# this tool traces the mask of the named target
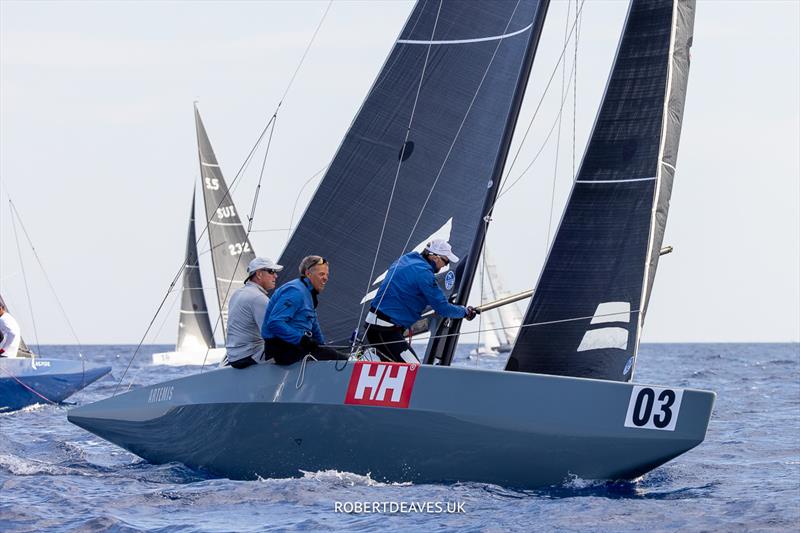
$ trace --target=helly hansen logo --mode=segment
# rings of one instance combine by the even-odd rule
[[[368,405],[404,408],[408,407],[413,386],[417,373],[418,365],[414,364],[371,362],[355,362],[344,404]]]

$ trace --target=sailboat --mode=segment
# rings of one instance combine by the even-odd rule
[[[470,357],[495,356],[509,353],[513,346],[523,318],[515,302],[485,312],[481,314],[478,346],[470,352]],[[494,302],[514,296],[503,288],[496,266],[488,257],[488,252],[484,250],[482,260],[484,273],[481,281],[481,303]]]
[[[247,265],[255,256],[231,197],[196,105],[195,118],[203,194],[208,232],[223,339],[227,328],[228,304],[229,298],[245,279]],[[175,351],[152,354],[152,363],[172,366],[218,364],[226,354],[225,347],[215,348],[213,329],[210,322],[200,274],[195,227],[195,205],[193,197],[187,241],[178,335],[178,340]]]
[[[694,12],[694,0],[634,0],[631,4],[603,102],[560,227],[505,371],[450,367],[461,321],[433,321],[424,365],[359,361],[343,363],[306,361],[289,366],[255,365],[244,370],[220,369],[144,387],[69,411],[68,420],[154,463],[177,461],[235,479],[293,476],[326,469],[368,474],[377,480],[423,482],[477,481],[524,488],[561,483],[571,475],[586,479],[634,479],[702,443],[715,399],[713,392],[632,382],[645,303],[653,280],[674,170],[686,88]],[[394,259],[435,234],[446,233],[455,250],[469,250],[457,269],[444,277],[454,303],[467,302],[549,1],[521,0],[517,2],[418,2],[279,261],[292,266],[310,251],[325,256],[331,264],[331,279],[318,307],[322,326],[332,344],[346,343],[363,319],[364,305]],[[587,244],[592,247],[571,267],[588,276],[582,292],[568,288],[570,260],[566,255]],[[579,231],[591,231],[597,241],[573,238]]]
[[[58,404],[112,371],[110,366],[87,365],[83,360],[71,360],[44,358],[36,356],[21,338],[18,357],[0,357],[0,412],[8,412],[21,409],[34,404]],[[1,294],[0,303],[7,308]]]

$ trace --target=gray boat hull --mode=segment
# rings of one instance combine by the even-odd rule
[[[714,402],[713,392],[674,389],[574,378],[460,368],[360,363],[309,362],[303,376],[301,363],[287,367],[259,365],[242,370],[226,368],[154,385],[71,410],[68,420],[156,464],[174,461],[236,479],[298,476],[303,472],[332,469],[370,475],[374,479],[387,481],[438,482],[477,481],[527,489],[561,482],[571,474],[586,479],[633,479],[698,445],[704,438]],[[392,366],[405,367],[403,390],[361,387],[361,374],[375,378],[384,368],[388,384]],[[665,390],[679,397],[666,409],[658,409],[658,398],[670,396]],[[669,409],[672,429],[654,428],[653,422],[663,422]],[[641,394],[634,418],[642,427],[631,425],[631,408]],[[372,406],[357,403],[374,397],[378,395]]]

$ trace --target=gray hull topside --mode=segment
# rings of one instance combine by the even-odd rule
[[[714,402],[714,392],[675,388],[682,396],[673,431],[625,426],[636,384],[554,376],[424,365],[417,368],[407,408],[344,404],[355,364],[311,361],[301,376],[302,363],[290,366],[258,365],[240,371],[229,367],[141,388],[69,411],[68,420],[153,463],[179,462],[236,480],[299,476],[304,471],[336,470],[363,474],[382,481],[440,482],[477,481],[524,489],[560,483],[572,474],[584,479],[633,479],[698,445],[704,438]]]

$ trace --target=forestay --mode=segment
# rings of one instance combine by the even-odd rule
[[[215,280],[222,322],[223,334],[226,330],[229,298],[245,279],[247,265],[255,256],[230,194],[196,106],[195,113],[199,159],[201,171],[202,186]]]
[[[183,272],[180,316],[176,351],[198,351],[214,347],[214,338],[202,285],[197,250],[195,227],[195,201],[193,196],[187,239],[185,263]]]
[[[632,377],[639,336],[658,260],[670,198],[685,98],[694,15],[694,0],[636,0],[631,3],[615,62],[595,126],[556,236],[524,321],[529,326],[522,329],[507,365],[506,370],[628,381]]]
[[[483,2],[421,1],[416,5],[281,258],[279,262],[292,270],[306,254],[321,254],[331,262],[331,278],[318,311],[323,329],[330,343],[346,342],[363,317],[361,305],[369,303],[391,263],[405,252],[420,248],[434,236],[449,239],[457,255],[464,256],[473,242],[497,162],[534,25],[545,3],[534,0]],[[451,277],[447,283],[459,283]]]

